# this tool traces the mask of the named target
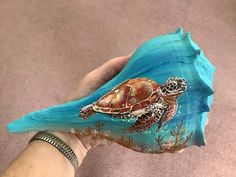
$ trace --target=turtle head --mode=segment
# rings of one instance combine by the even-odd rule
[[[177,97],[181,95],[187,88],[186,80],[182,78],[174,77],[170,78],[166,81],[166,84],[161,87],[161,91],[163,95],[170,96],[175,96]]]

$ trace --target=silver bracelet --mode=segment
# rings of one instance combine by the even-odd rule
[[[78,160],[76,155],[72,149],[62,140],[58,137],[46,131],[42,131],[44,132],[39,132],[33,136],[29,142],[29,143],[35,140],[39,140],[44,141],[52,145],[58,149],[70,162],[75,169],[78,167]]]

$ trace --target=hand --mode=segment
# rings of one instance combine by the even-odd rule
[[[88,95],[110,80],[120,72],[124,66],[128,61],[132,54],[131,52],[131,54],[124,56],[120,57],[116,57],[110,60],[99,67],[90,72],[81,80],[76,88],[71,92],[69,94],[66,100],[66,101],[70,101],[74,100],[79,99]]]
[[[66,99],[66,102],[82,98],[83,97],[87,96],[104,84],[110,80],[120,72],[124,66],[128,61],[132,54],[131,52],[131,54],[124,56],[120,57],[116,57],[112,59],[85,75],[85,77],[81,79],[81,80],[75,89],[69,93]],[[80,136],[79,138],[75,136],[75,135],[71,133],[59,132],[50,132],[53,134],[57,136],[63,140],[72,147],[78,157],[78,158],[83,159],[86,155],[88,150],[94,147],[100,146],[111,143],[110,141],[104,138],[93,137],[89,136]]]
[[[73,167],[64,155],[61,154],[57,149],[45,142],[41,141],[34,141],[31,143],[29,143],[27,147],[9,167],[5,170],[3,175],[7,177],[14,176],[58,176],[56,177],[65,176],[75,176],[75,171]],[[70,93],[66,100],[69,101],[82,98],[86,96],[104,84],[111,79],[121,71],[123,67],[127,62],[131,55],[131,54],[126,56],[114,58],[105,63],[101,66],[87,74],[80,82],[76,89]],[[70,133],[55,131],[49,132],[60,138],[72,148],[76,155],[78,159],[80,166],[89,149],[104,144],[108,143],[108,139],[95,138],[90,136],[84,137],[78,137],[74,134]]]

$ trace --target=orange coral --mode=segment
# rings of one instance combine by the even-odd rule
[[[83,131],[79,130],[81,129],[76,129],[75,132],[76,136],[78,137],[91,135],[91,136],[103,138],[107,138],[108,140],[115,141],[115,139],[114,138],[110,136],[110,132],[104,130],[103,126],[106,124],[99,121],[98,120],[95,124],[95,128],[89,127],[88,127]]]
[[[102,121],[97,121],[95,124],[95,130],[98,132],[102,132],[104,130],[103,127],[105,124],[105,123],[100,122]]]
[[[157,145],[159,147],[157,151],[152,151],[148,150],[148,146],[146,144],[142,144],[138,147],[138,151],[142,152],[157,153],[170,152],[174,152],[182,149],[188,146],[185,144],[189,141],[192,136],[193,132],[191,132],[184,140],[183,137],[187,129],[183,127],[183,123],[181,120],[181,123],[177,125],[177,129],[175,131],[175,128],[170,131],[170,135],[164,143],[163,141],[164,137],[159,135],[156,139]],[[134,140],[130,137],[122,136],[116,139],[110,136],[110,132],[107,131],[103,128],[105,124],[99,121],[98,120],[95,124],[95,128],[89,127],[86,128],[84,132],[78,129],[76,131],[76,135],[79,137],[85,135],[89,135],[102,138],[105,138],[111,141],[115,142],[128,148],[131,148],[135,150],[134,145],[135,145]],[[170,140],[174,139],[174,141]]]
[[[170,131],[170,135],[166,142],[163,142],[163,136],[162,138],[159,134],[158,138],[156,138],[157,145],[159,146],[159,150],[155,151],[155,153],[172,152],[174,152],[182,149],[187,147],[186,144],[190,139],[193,133],[192,131],[184,140],[183,137],[186,131],[186,128],[183,128],[183,123],[181,120],[181,123],[177,125],[177,130],[173,129]],[[171,139],[173,138],[175,139],[172,143]]]
[[[121,136],[121,137],[114,141],[118,142],[117,143],[129,148],[134,146],[134,143],[132,138],[128,137],[126,138],[125,136]]]

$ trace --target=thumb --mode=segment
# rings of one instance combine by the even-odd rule
[[[110,60],[102,65],[93,71],[95,76],[95,72],[98,76],[102,77],[101,79],[106,82],[108,81],[118,74],[123,68],[127,63],[131,56],[132,56],[133,52],[129,54],[124,56],[118,57],[116,57]]]

